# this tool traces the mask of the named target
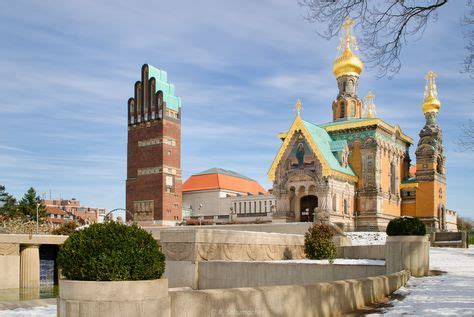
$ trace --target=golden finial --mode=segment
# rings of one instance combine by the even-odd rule
[[[295,106],[297,112],[297,116],[300,116],[301,108],[302,110],[302,105],[300,99],[298,98],[296,103]]]
[[[359,76],[363,68],[363,64],[359,57],[351,51],[352,49],[357,50],[357,46],[356,39],[352,34],[354,22],[350,17],[346,17],[342,25],[341,26],[343,33],[341,36],[340,41],[339,51],[341,52],[340,56],[334,61],[333,66],[333,72],[336,78],[345,75]]]
[[[366,99],[366,117],[369,118],[374,118],[376,115],[376,111],[374,102],[375,96],[372,92],[373,91],[369,91],[365,99]]]
[[[358,49],[356,47],[356,41],[355,37],[352,36],[352,31],[353,25],[356,23],[350,17],[346,17],[342,25],[341,26],[344,30],[344,37],[341,37],[341,42],[340,51],[343,51],[346,47],[350,48],[351,44],[354,46],[354,49]]]
[[[425,78],[426,82],[424,93],[424,100],[422,104],[422,109],[424,113],[433,112],[438,112],[440,108],[441,104],[437,98],[438,94],[437,89],[436,82],[435,80],[437,76],[431,69]]]

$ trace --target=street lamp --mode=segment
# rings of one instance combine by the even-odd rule
[[[39,232],[39,209],[40,205],[38,202],[36,205],[36,234],[40,233]]]

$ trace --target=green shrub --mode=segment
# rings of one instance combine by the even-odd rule
[[[388,236],[398,236],[415,235],[422,236],[426,234],[426,228],[422,221],[418,218],[414,217],[399,217],[401,218],[392,219],[389,223],[387,227],[386,232]]]
[[[304,248],[305,252],[307,258],[319,260],[324,259],[328,259],[332,263],[336,257],[336,248],[332,240],[333,234],[331,227],[323,224],[316,224],[311,227],[308,230],[305,234]]]
[[[160,278],[165,269],[165,258],[159,246],[150,233],[140,228],[135,224],[130,226],[113,222],[99,224],[93,224],[87,228],[72,233],[60,249],[57,260],[58,266],[65,278],[70,280],[99,281],[140,280],[150,280]]]
[[[70,221],[63,224],[59,227],[53,230],[52,233],[54,235],[69,235],[73,233],[76,229],[78,226],[74,221]]]

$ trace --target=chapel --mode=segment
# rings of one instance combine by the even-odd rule
[[[296,104],[297,112],[289,130],[278,135],[282,142],[267,175],[273,185],[272,193],[276,199],[277,210],[273,216],[273,222],[312,222],[317,215],[323,215],[331,221],[347,228],[355,228],[363,230],[384,230],[391,219],[402,216],[417,216],[432,230],[456,230],[456,213],[446,208],[446,189],[445,160],[442,141],[442,131],[436,121],[441,104],[437,97],[436,74],[430,70],[427,75],[424,96],[421,106],[426,122],[420,131],[416,149],[416,165],[412,165],[409,149],[414,143],[413,139],[402,131],[398,125],[390,124],[377,116],[373,93],[369,92],[364,101],[358,96],[358,83],[364,65],[356,53],[355,38],[352,33],[353,20],[346,18],[342,28],[340,54],[333,62],[333,73],[337,81],[338,93],[332,104],[333,121],[317,125],[302,118],[300,100]]]

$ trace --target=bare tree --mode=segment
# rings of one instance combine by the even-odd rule
[[[409,40],[416,40],[422,37],[429,21],[436,20],[438,10],[446,4],[449,0],[421,0],[417,1],[399,0],[298,0],[299,4],[307,10],[306,20],[326,25],[323,30],[317,30],[318,34],[328,39],[335,37],[344,19],[348,16],[356,20],[362,36],[359,40],[359,46],[364,49],[364,55],[369,66],[378,67],[378,74],[381,78],[386,75],[393,76],[401,69],[400,55],[403,47]],[[468,56],[464,62],[464,70],[472,74],[473,70],[473,55],[474,43],[473,36],[474,32],[470,29],[466,32]],[[474,13],[473,0],[466,0],[469,11],[462,21],[465,26],[472,29]]]
[[[465,151],[474,151],[474,121],[470,119],[468,122],[461,127],[462,133],[461,137],[458,139],[457,144],[460,150]]]
[[[468,73],[474,79],[474,0],[469,0],[468,3],[469,12],[463,17],[462,23],[466,28],[465,36],[467,40],[466,49],[468,53],[464,61],[464,72]]]

